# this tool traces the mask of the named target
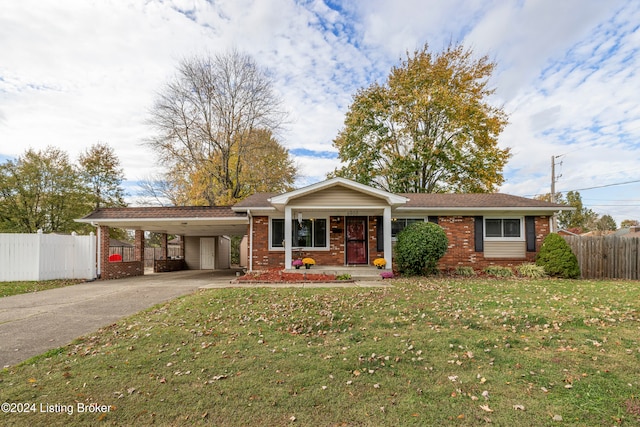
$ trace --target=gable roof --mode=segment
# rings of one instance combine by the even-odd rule
[[[335,187],[342,187],[384,200],[391,206],[396,206],[401,205],[407,202],[406,198],[396,194],[381,190],[340,177],[336,177],[307,186],[296,190],[271,197],[268,201],[274,206],[283,206],[287,204],[292,200],[299,197],[312,194],[324,190]]]
[[[339,185],[357,191],[376,196],[386,201],[399,211],[479,212],[488,211],[528,211],[544,214],[565,210],[574,210],[570,206],[501,193],[407,193],[393,194],[342,178],[336,178],[324,181],[287,193],[280,194],[274,193],[255,193],[232,207],[234,211],[245,212],[249,209],[271,210],[280,207],[296,198]]]

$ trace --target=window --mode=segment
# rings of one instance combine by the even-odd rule
[[[284,227],[284,219],[271,219],[271,230],[270,234],[271,238],[271,247],[276,248],[280,248],[284,247],[285,232]]]
[[[291,237],[292,247],[317,248],[327,248],[327,221],[324,217],[318,219],[304,219],[301,223],[296,220],[292,220],[292,235]],[[284,219],[279,219],[273,218],[271,221],[271,229],[270,233],[271,239],[271,248],[283,248],[285,238],[284,223]]]
[[[522,232],[522,222],[520,218],[485,218],[485,236],[486,238],[522,240],[523,233]]]
[[[394,238],[405,228],[410,225],[417,222],[424,222],[425,218],[392,218],[392,237]]]

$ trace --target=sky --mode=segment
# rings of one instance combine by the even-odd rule
[[[617,221],[640,218],[640,2],[629,0],[364,0],[360,1],[318,0],[59,0],[51,3],[38,0],[0,0],[0,162],[15,159],[29,149],[62,148],[74,162],[79,154],[98,141],[112,146],[125,172],[128,201],[137,202],[138,182],[159,172],[154,155],[142,142],[154,133],[146,122],[157,94],[176,71],[177,62],[187,57],[213,55],[236,49],[249,55],[268,72],[288,114],[288,121],[278,137],[299,167],[298,187],[319,181],[340,165],[332,140],[337,136],[356,90],[384,82],[391,69],[410,53],[427,45],[432,52],[439,52],[451,43],[461,43],[479,56],[488,55],[497,65],[490,82],[496,92],[489,101],[509,114],[509,124],[499,138],[499,147],[511,149],[512,156],[504,170],[505,182],[498,191],[528,197],[550,192],[551,164],[555,163],[557,191],[579,190],[584,205],[600,215],[609,214]]]

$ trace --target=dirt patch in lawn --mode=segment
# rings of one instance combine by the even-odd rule
[[[306,272],[295,273],[285,272],[279,269],[269,269],[271,270],[254,271],[238,278],[237,281],[241,283],[244,282],[283,283],[306,282],[332,282],[337,281],[335,275],[329,274],[317,274]],[[341,282],[345,282],[345,280],[341,280]]]

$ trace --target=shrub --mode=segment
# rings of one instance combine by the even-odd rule
[[[460,276],[469,277],[477,275],[475,271],[472,267],[468,266],[457,266],[455,270],[455,274]]]
[[[436,224],[427,222],[417,222],[408,226],[398,234],[397,240],[395,248],[396,252],[396,258],[399,271],[404,274],[417,275],[426,273],[429,274],[436,272],[437,263],[447,250],[448,244],[448,240],[444,231],[441,227]]]
[[[525,263],[515,268],[520,276],[531,278],[543,278],[547,276],[547,275],[543,267],[532,263]]]
[[[348,281],[352,279],[352,277],[350,274],[346,273],[336,276],[336,280],[341,281]]]
[[[495,266],[490,266],[486,267],[483,271],[488,274],[491,275],[498,277],[511,277],[513,276],[513,272],[510,267],[501,266],[493,265]]]
[[[546,236],[543,242],[540,250],[536,257],[536,265],[542,266],[548,275],[564,278],[578,278],[580,275],[580,268],[576,257],[568,243],[558,233],[551,233]]]

